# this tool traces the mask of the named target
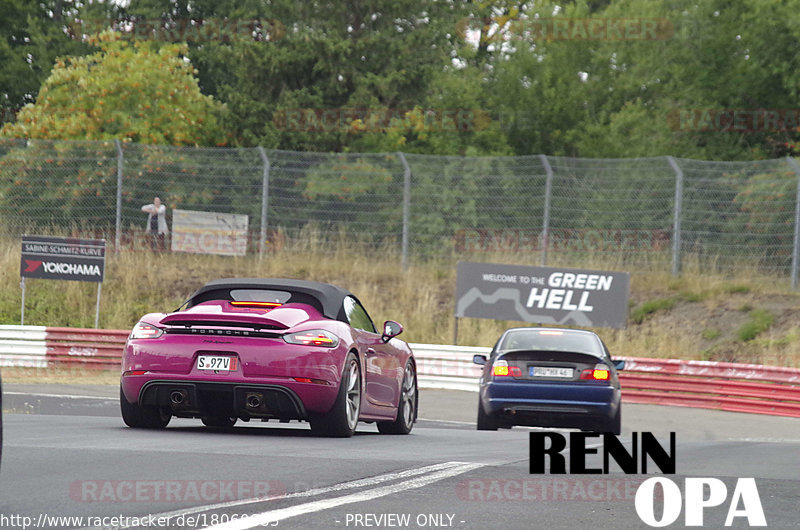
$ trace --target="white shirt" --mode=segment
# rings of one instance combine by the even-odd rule
[[[158,216],[158,233],[167,233],[168,231],[166,219],[166,206],[162,203],[159,207],[157,212]],[[146,230],[150,233],[150,225],[151,219],[156,210],[155,205],[151,203],[147,205],[142,206],[142,211],[148,213],[148,217],[146,226]]]

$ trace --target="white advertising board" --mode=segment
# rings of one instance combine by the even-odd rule
[[[179,252],[240,256],[245,255],[247,250],[248,216],[244,215],[173,209],[171,250]]]

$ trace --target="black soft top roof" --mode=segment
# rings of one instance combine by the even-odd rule
[[[338,320],[347,321],[344,313],[343,304],[344,297],[350,296],[357,299],[352,293],[337,286],[325,283],[305,280],[274,278],[228,278],[215,280],[209,282],[192,294],[186,304],[188,308],[206,300],[213,299],[209,295],[216,291],[229,291],[233,289],[270,289],[287,291],[293,293],[298,293],[312,298],[318,302],[318,308],[325,317]]]

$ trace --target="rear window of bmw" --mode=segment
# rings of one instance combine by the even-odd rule
[[[595,335],[588,333],[575,333],[564,330],[524,330],[509,333],[505,336],[498,350],[502,351],[523,350],[560,351],[587,353],[602,357],[606,356],[602,344]]]

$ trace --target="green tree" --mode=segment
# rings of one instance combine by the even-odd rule
[[[38,234],[50,229],[60,234],[71,229],[77,231],[100,230],[113,226],[116,198],[117,166],[115,145],[111,142],[85,142],[0,138],[0,214],[4,220],[4,229],[16,234],[35,229]]]
[[[509,25],[509,30],[497,39],[505,43],[497,52],[504,59],[495,63],[489,85],[499,99],[500,110],[508,131],[509,143],[517,154],[577,155],[576,149],[569,139],[570,132],[595,111],[591,107],[591,90],[586,75],[591,71],[593,43],[579,40],[546,40],[528,32],[534,19],[552,20],[557,6],[544,4],[520,14],[515,23]],[[569,6],[558,14],[559,18],[584,18],[588,13],[585,7]]]
[[[280,118],[283,114],[304,109],[354,111],[362,112],[375,109],[411,110],[423,100],[435,75],[447,64],[455,35],[456,5],[447,3],[415,0],[374,1],[359,0],[350,2],[275,2],[268,13],[257,6],[234,7],[224,2],[214,16],[266,18],[279,20],[286,32],[266,42],[259,41],[213,42],[191,48],[192,59],[200,68],[203,88],[226,103],[231,110],[241,144],[293,150],[344,151],[361,136],[346,126],[324,131],[286,128]]]
[[[755,4],[741,0],[729,2],[689,2],[655,3],[642,0],[624,0],[610,5],[602,14],[607,17],[650,17],[668,21],[673,30],[657,39],[626,42],[598,42],[590,83],[595,87],[590,105],[595,112],[570,137],[581,156],[615,156],[622,157],[673,154],[685,157],[736,160],[784,156],[791,138],[797,138],[797,131],[772,129],[759,122],[746,130],[695,130],[681,122],[681,113],[705,110],[793,109],[797,107],[800,61],[796,52],[798,33],[796,21],[800,3],[771,0]]]
[[[58,59],[51,73],[39,92],[36,103],[26,105],[20,112],[15,123],[6,124],[0,131],[3,137],[44,139],[98,140],[119,139],[140,143],[183,145],[223,145],[228,141],[223,125],[225,106],[200,92],[191,64],[184,59],[187,52],[185,45],[164,45],[157,49],[148,43],[122,41],[117,33],[106,31],[91,40],[102,49],[90,55]]]
[[[23,107],[16,122],[6,124],[0,131],[4,149],[0,164],[0,209],[16,214],[15,221],[36,225],[49,224],[60,230],[79,222],[100,230],[114,218],[117,161],[113,139],[140,144],[205,145],[226,143],[228,139],[222,124],[225,106],[200,92],[191,64],[186,59],[186,45],[172,44],[157,47],[147,42],[127,42],[111,31],[91,39],[101,49],[91,55],[59,59],[37,96],[37,101]],[[197,196],[191,176],[196,169],[183,153],[171,152],[166,156],[157,148],[132,159],[137,165],[127,171],[126,178],[135,181],[159,174],[165,198]],[[162,166],[186,177],[177,188],[162,175]],[[152,198],[153,191],[137,198]],[[199,197],[207,203],[214,198]]]
[[[425,154],[473,156],[506,155],[512,154],[504,128],[508,126],[496,110],[497,105],[494,94],[486,88],[485,77],[476,66],[466,65],[460,68],[450,67],[437,74],[431,82],[428,93],[418,105],[387,123],[386,127],[375,130],[366,125],[364,133],[353,139],[350,150],[371,152],[396,151]]]
[[[26,0],[0,0],[0,84],[0,124],[13,120],[17,111],[25,105],[34,101],[39,88],[49,74],[57,56],[71,54],[80,54],[88,52],[89,46],[77,39],[72,39],[66,30],[67,24],[77,12],[76,2],[68,0],[30,2]],[[83,9],[97,9],[97,5]]]

